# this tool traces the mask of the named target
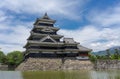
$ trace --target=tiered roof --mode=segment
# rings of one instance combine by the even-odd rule
[[[77,42],[73,40],[75,39],[71,38],[63,38],[63,41],[61,41],[59,40],[63,37],[62,35],[58,35],[57,32],[59,29],[58,27],[54,27],[54,23],[57,21],[51,19],[47,14],[46,12],[45,14],[42,18],[38,18],[34,24],[34,28],[32,29],[30,33],[31,33],[28,39],[26,40],[28,40],[26,45],[24,46],[26,49],[26,53],[30,53],[29,52],[34,50],[35,51],[58,51],[62,53],[66,52],[67,51],[75,53],[73,52],[77,51],[75,52],[83,51],[81,52],[86,51],[91,51],[91,49],[89,49],[78,44],[80,43]]]
[[[37,18],[36,23],[35,21],[34,25],[38,25],[37,24],[42,22],[43,23],[48,23],[53,24],[57,21],[55,20],[53,20],[50,18],[49,17],[46,12],[42,18]]]

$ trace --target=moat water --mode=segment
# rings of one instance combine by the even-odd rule
[[[34,71],[26,72],[12,71],[0,71],[0,79],[120,79],[120,70],[111,70],[107,71]]]

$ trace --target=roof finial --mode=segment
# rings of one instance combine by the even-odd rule
[[[43,18],[44,19],[50,19],[47,14],[47,12],[46,11],[44,15]]]
[[[48,16],[46,11],[44,16]]]

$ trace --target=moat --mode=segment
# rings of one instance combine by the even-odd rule
[[[26,79],[35,79],[33,78],[38,79],[120,79],[120,74],[119,76],[120,71],[113,70],[111,71],[84,71],[80,70],[82,71],[51,71],[37,72],[33,73],[35,72],[24,72],[23,75],[25,76],[22,76]],[[36,78],[35,76],[36,74]]]
[[[85,71],[81,70],[79,71],[32,71],[26,72],[12,71],[0,71],[0,79],[120,79],[120,75],[118,74],[120,74],[120,70],[116,70],[102,71],[95,71],[93,70],[89,71]]]

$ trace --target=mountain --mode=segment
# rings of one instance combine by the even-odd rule
[[[118,49],[119,55],[120,53],[120,46],[117,46],[109,48],[109,50],[110,54],[114,54],[115,53],[115,49]],[[92,54],[101,56],[106,55],[107,55],[107,54],[106,50],[102,50],[104,51],[92,52]]]

